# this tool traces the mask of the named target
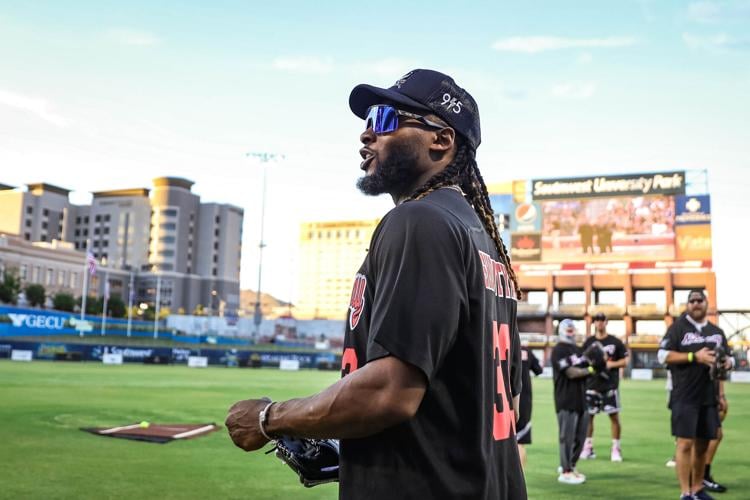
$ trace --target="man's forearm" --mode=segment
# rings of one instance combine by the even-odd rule
[[[416,413],[426,388],[426,381],[423,374],[414,367],[389,357],[368,364],[348,375],[318,394],[306,398],[294,399],[274,404],[271,408],[266,431],[272,435],[286,435],[315,438],[356,438],[370,435],[409,419]]]
[[[691,363],[695,361],[695,353],[691,352],[685,353],[686,352],[668,351],[667,352],[664,363],[669,364],[682,364]]]

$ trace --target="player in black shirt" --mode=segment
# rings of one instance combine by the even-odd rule
[[[720,345],[729,352],[727,341],[724,332],[706,319],[708,304],[703,290],[690,290],[687,309],[668,329],[660,345],[659,360],[668,364],[672,374],[673,389],[671,393],[672,433],[677,439],[675,454],[677,474],[683,499],[698,499],[703,500],[712,498],[705,490],[702,480],[709,441],[715,439],[720,427],[719,410],[726,407],[722,382],[711,378],[709,372],[715,361],[715,348]],[[725,368],[730,369],[732,364],[728,359]],[[695,479],[691,486],[691,476]]]
[[[585,351],[594,342],[601,344],[607,357],[607,369],[606,376],[590,377],[587,382],[586,399],[590,418],[587,436],[580,459],[592,459],[596,457],[593,446],[594,416],[601,412],[610,416],[612,437],[611,462],[621,462],[622,458],[620,446],[621,426],[619,417],[620,407],[619,384],[619,370],[627,364],[628,352],[624,344],[616,337],[607,333],[607,317],[602,313],[596,313],[593,318],[596,331],[594,336],[588,337],[581,348]]]
[[[573,320],[565,319],[560,322],[558,330],[559,340],[553,349],[551,356],[553,371],[555,407],[557,414],[559,429],[560,469],[559,482],[569,484],[580,484],[586,481],[586,477],[575,469],[576,465],[583,447],[589,420],[585,402],[586,377],[593,375],[596,371],[583,356],[583,351],[575,344],[577,330]]]
[[[522,388],[520,396],[519,415],[517,426],[516,440],[518,442],[522,465],[525,467],[526,459],[526,453],[523,445],[531,444],[532,440],[531,430],[532,398],[532,386],[530,374],[540,375],[543,371],[538,359],[528,347],[524,341],[522,341],[521,351],[522,367]]]
[[[231,409],[226,423],[235,444],[248,451],[258,449],[268,441],[263,434],[340,439],[340,499],[392,499],[407,498],[526,499],[526,490],[515,438],[516,409],[521,388],[521,358],[516,313],[519,288],[507,252],[499,236],[485,186],[474,157],[481,138],[476,101],[447,75],[428,70],[413,70],[387,89],[359,84],[350,95],[350,108],[365,121],[361,169],[366,173],[357,186],[368,195],[390,194],[396,206],[385,216],[374,232],[366,259],[355,276],[345,335],[341,380],[313,397],[270,404],[260,399],[237,402]],[[257,420],[265,407],[269,418],[261,425]]]

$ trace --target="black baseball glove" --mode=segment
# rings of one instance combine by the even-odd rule
[[[338,481],[339,461],[339,441],[332,439],[316,439],[281,437],[274,442],[275,447],[266,453],[275,452],[276,456],[289,466],[299,477],[302,484],[306,487],[310,487],[325,483]]]
[[[607,356],[601,343],[597,341],[590,344],[583,353],[583,356],[596,371],[598,375],[605,378],[609,378],[607,371]]]

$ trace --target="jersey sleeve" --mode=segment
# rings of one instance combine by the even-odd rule
[[[614,360],[620,360],[625,358],[629,356],[629,355],[628,351],[623,342],[618,339],[617,340],[615,351],[615,355]]]
[[[679,351],[679,343],[677,327],[677,322],[674,322],[668,329],[661,342],[659,349],[667,351]]]
[[[544,371],[538,359],[531,350],[528,350],[529,362],[530,369],[535,375],[539,375]]]
[[[457,334],[461,309],[467,307],[468,300],[460,234],[451,227],[443,214],[425,204],[412,202],[396,208],[384,222],[383,229],[372,246],[370,258],[374,268],[374,291],[367,351],[368,362],[387,353],[416,366],[430,379],[445,357]]]

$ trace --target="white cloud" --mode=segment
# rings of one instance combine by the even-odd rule
[[[592,62],[593,60],[593,56],[589,53],[583,53],[578,56],[576,61],[580,64],[588,64]]]
[[[512,37],[499,40],[492,45],[493,50],[501,51],[531,53],[536,53],[545,51],[560,50],[578,48],[613,48],[631,46],[637,43],[636,39],[632,37],[579,38],[571,38],[548,36],[529,36],[525,37]]]
[[[689,5],[687,11],[688,18],[699,23],[713,23],[718,21],[721,10],[720,6],[716,2],[702,1],[700,2],[694,2]]]
[[[361,65],[358,65],[358,69],[384,77],[396,79],[407,72],[421,66],[418,64],[409,60],[394,58],[388,58]]]
[[[52,111],[49,104],[46,100],[34,97],[27,96],[0,89],[0,105],[4,105],[19,110],[27,112],[41,119],[58,127],[67,127],[69,123],[67,119]]]
[[[593,96],[596,90],[597,86],[594,82],[587,82],[585,83],[566,83],[555,85],[552,89],[552,93],[554,96],[566,99],[582,100],[587,99]]]
[[[319,74],[328,73],[333,70],[334,64],[333,59],[329,57],[324,58],[303,56],[294,56],[290,57],[282,57],[276,58],[273,62],[273,68],[282,71],[301,73],[310,73]]]
[[[111,40],[119,44],[129,46],[152,46],[161,43],[160,38],[150,33],[141,31],[121,28],[115,28],[107,31],[106,35]]]
[[[724,33],[720,33],[715,35],[702,36],[698,35],[693,35],[689,33],[683,33],[682,37],[684,42],[688,47],[693,49],[716,50],[750,50],[750,38],[738,38],[730,36]]]
[[[736,0],[734,1],[720,2],[704,1],[692,2],[687,9],[687,17],[692,21],[703,24],[712,24],[742,20],[750,18],[750,1],[746,0]]]

